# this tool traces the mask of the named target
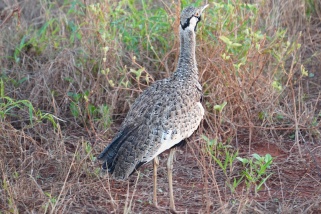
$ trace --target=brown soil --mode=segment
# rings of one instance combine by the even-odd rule
[[[251,152],[263,155],[268,153],[272,155],[274,159],[274,163],[270,171],[274,174],[268,181],[263,189],[259,191],[256,197],[252,191],[246,196],[245,185],[241,184],[237,190],[233,195],[225,184],[226,178],[222,175],[217,165],[213,170],[219,173],[214,173],[215,182],[212,177],[207,181],[204,180],[204,170],[200,162],[193,152],[194,145],[190,145],[185,148],[177,153],[177,160],[174,164],[174,194],[177,210],[187,213],[202,213],[207,210],[211,213],[221,213],[222,211],[230,213],[236,213],[239,208],[245,206],[242,213],[317,213],[321,211],[320,197],[321,193],[321,176],[320,172],[321,158],[321,147],[316,147],[312,144],[302,145],[302,158],[300,158],[297,151],[283,150],[275,144],[270,144],[256,143],[252,148]],[[169,200],[167,182],[166,159],[167,161],[167,153],[161,155],[158,180],[158,197],[159,205],[166,210],[158,210],[151,205],[152,201],[152,164],[145,165],[140,171],[140,176],[136,188],[133,188],[137,178],[137,173],[132,177],[129,182],[111,182],[111,191],[114,199],[124,202],[126,198],[129,184],[129,194],[133,199],[133,213],[169,213]],[[115,209],[115,213],[122,212],[123,208],[119,210],[124,204],[117,204],[121,207]],[[289,142],[289,147],[295,150],[292,143]],[[102,185],[108,181],[102,180]],[[219,195],[216,191],[220,191]],[[188,142],[191,144],[195,142]]]

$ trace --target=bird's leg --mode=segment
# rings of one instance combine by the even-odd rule
[[[158,156],[156,156],[153,161],[153,181],[154,185],[153,186],[153,203],[156,208],[158,208],[157,197],[157,168],[159,165],[159,161]]]
[[[176,210],[174,202],[173,189],[172,175],[173,169],[173,160],[176,149],[174,148],[172,148],[168,157],[167,167],[168,169],[168,178],[169,188],[170,204],[170,211],[174,213],[176,213]]]

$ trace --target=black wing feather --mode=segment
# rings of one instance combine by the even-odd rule
[[[119,149],[126,140],[131,133],[137,129],[140,125],[140,123],[135,123],[133,124],[129,124],[124,128],[119,133],[112,141],[103,151],[97,158],[104,161],[102,168],[105,170],[109,169],[108,170],[109,173],[113,173],[114,167],[114,158],[115,158],[117,154]]]

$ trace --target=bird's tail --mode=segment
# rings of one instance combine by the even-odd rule
[[[103,151],[97,158],[98,160],[102,160],[103,162],[102,167],[102,171],[106,172],[107,171],[112,174],[114,172],[115,166],[115,161],[119,150],[130,134],[138,128],[139,126],[135,124],[131,125],[128,125],[120,131],[112,141]]]

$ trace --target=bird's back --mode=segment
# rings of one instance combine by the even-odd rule
[[[115,179],[126,179],[137,168],[144,163],[150,161],[159,154],[173,146],[188,137],[196,130],[199,125],[204,113],[204,109],[200,103],[201,95],[202,97],[201,87],[197,80],[192,78],[182,79],[178,78],[173,75],[172,77],[157,81],[142,93],[135,101],[122,124],[118,133],[111,143],[101,154],[98,158],[105,161],[103,167],[111,173]]]

